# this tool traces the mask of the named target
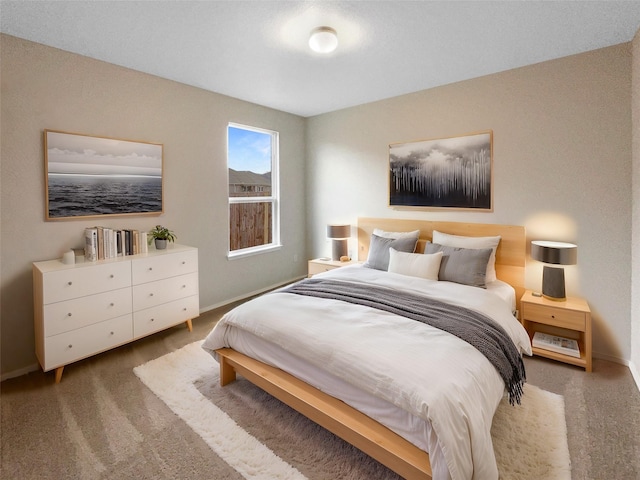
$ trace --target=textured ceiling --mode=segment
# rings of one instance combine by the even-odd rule
[[[629,41],[640,28],[640,1],[270,1],[1,1],[0,6],[0,30],[4,33],[303,116],[310,116]],[[334,53],[325,56],[311,52],[307,43],[309,31],[323,24],[337,29],[340,45]]]

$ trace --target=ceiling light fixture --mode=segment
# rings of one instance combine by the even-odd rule
[[[332,27],[322,26],[312,30],[309,40],[309,45],[312,50],[319,53],[332,53],[337,47],[338,43],[337,32]]]

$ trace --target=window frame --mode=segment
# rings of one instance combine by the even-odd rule
[[[231,122],[227,126],[227,197],[228,201],[227,206],[227,239],[228,243],[227,248],[227,253],[228,259],[235,259],[268,252],[280,249],[282,246],[280,240],[280,204],[279,171],[279,132],[272,130]],[[237,196],[231,197],[229,189],[229,129],[231,128],[246,130],[269,135],[271,138],[271,196]],[[242,204],[243,203],[270,203],[272,212],[271,233],[271,242],[267,244],[233,250],[231,250],[231,204]]]

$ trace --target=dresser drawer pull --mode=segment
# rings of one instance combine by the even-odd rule
[[[154,296],[154,293],[150,293],[149,296],[152,297]]]
[[[150,266],[148,270],[151,271],[154,269],[151,267]]]
[[[151,318],[150,321],[153,322],[156,320],[153,318]]]
[[[113,307],[114,305],[114,303],[110,303],[110,307]]]
[[[112,332],[111,330],[110,335],[112,335],[113,337],[114,333],[113,330]]]
[[[182,288],[186,288],[186,285],[182,285]]]
[[[184,306],[183,311],[187,311],[187,308],[185,307]]]
[[[112,274],[111,273],[110,278],[114,278],[114,275]]]
[[[70,350],[72,348],[72,344],[69,344],[68,347]]]
[[[552,316],[550,317],[555,319],[555,315],[550,315]]]
[[[185,265],[186,263],[186,261],[182,261],[182,264]]]
[[[73,284],[70,280],[68,283],[69,287],[70,286]]]
[[[72,315],[72,313],[70,312],[66,315],[69,317],[73,316]]]

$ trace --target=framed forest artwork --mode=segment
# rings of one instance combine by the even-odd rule
[[[467,135],[408,143],[398,143],[389,145],[389,206],[394,207],[420,207],[432,209],[467,209],[479,211],[492,211],[492,130]]]
[[[163,213],[163,145],[49,130],[44,130],[45,171],[45,214],[47,220],[63,220],[111,215],[158,215]]]

